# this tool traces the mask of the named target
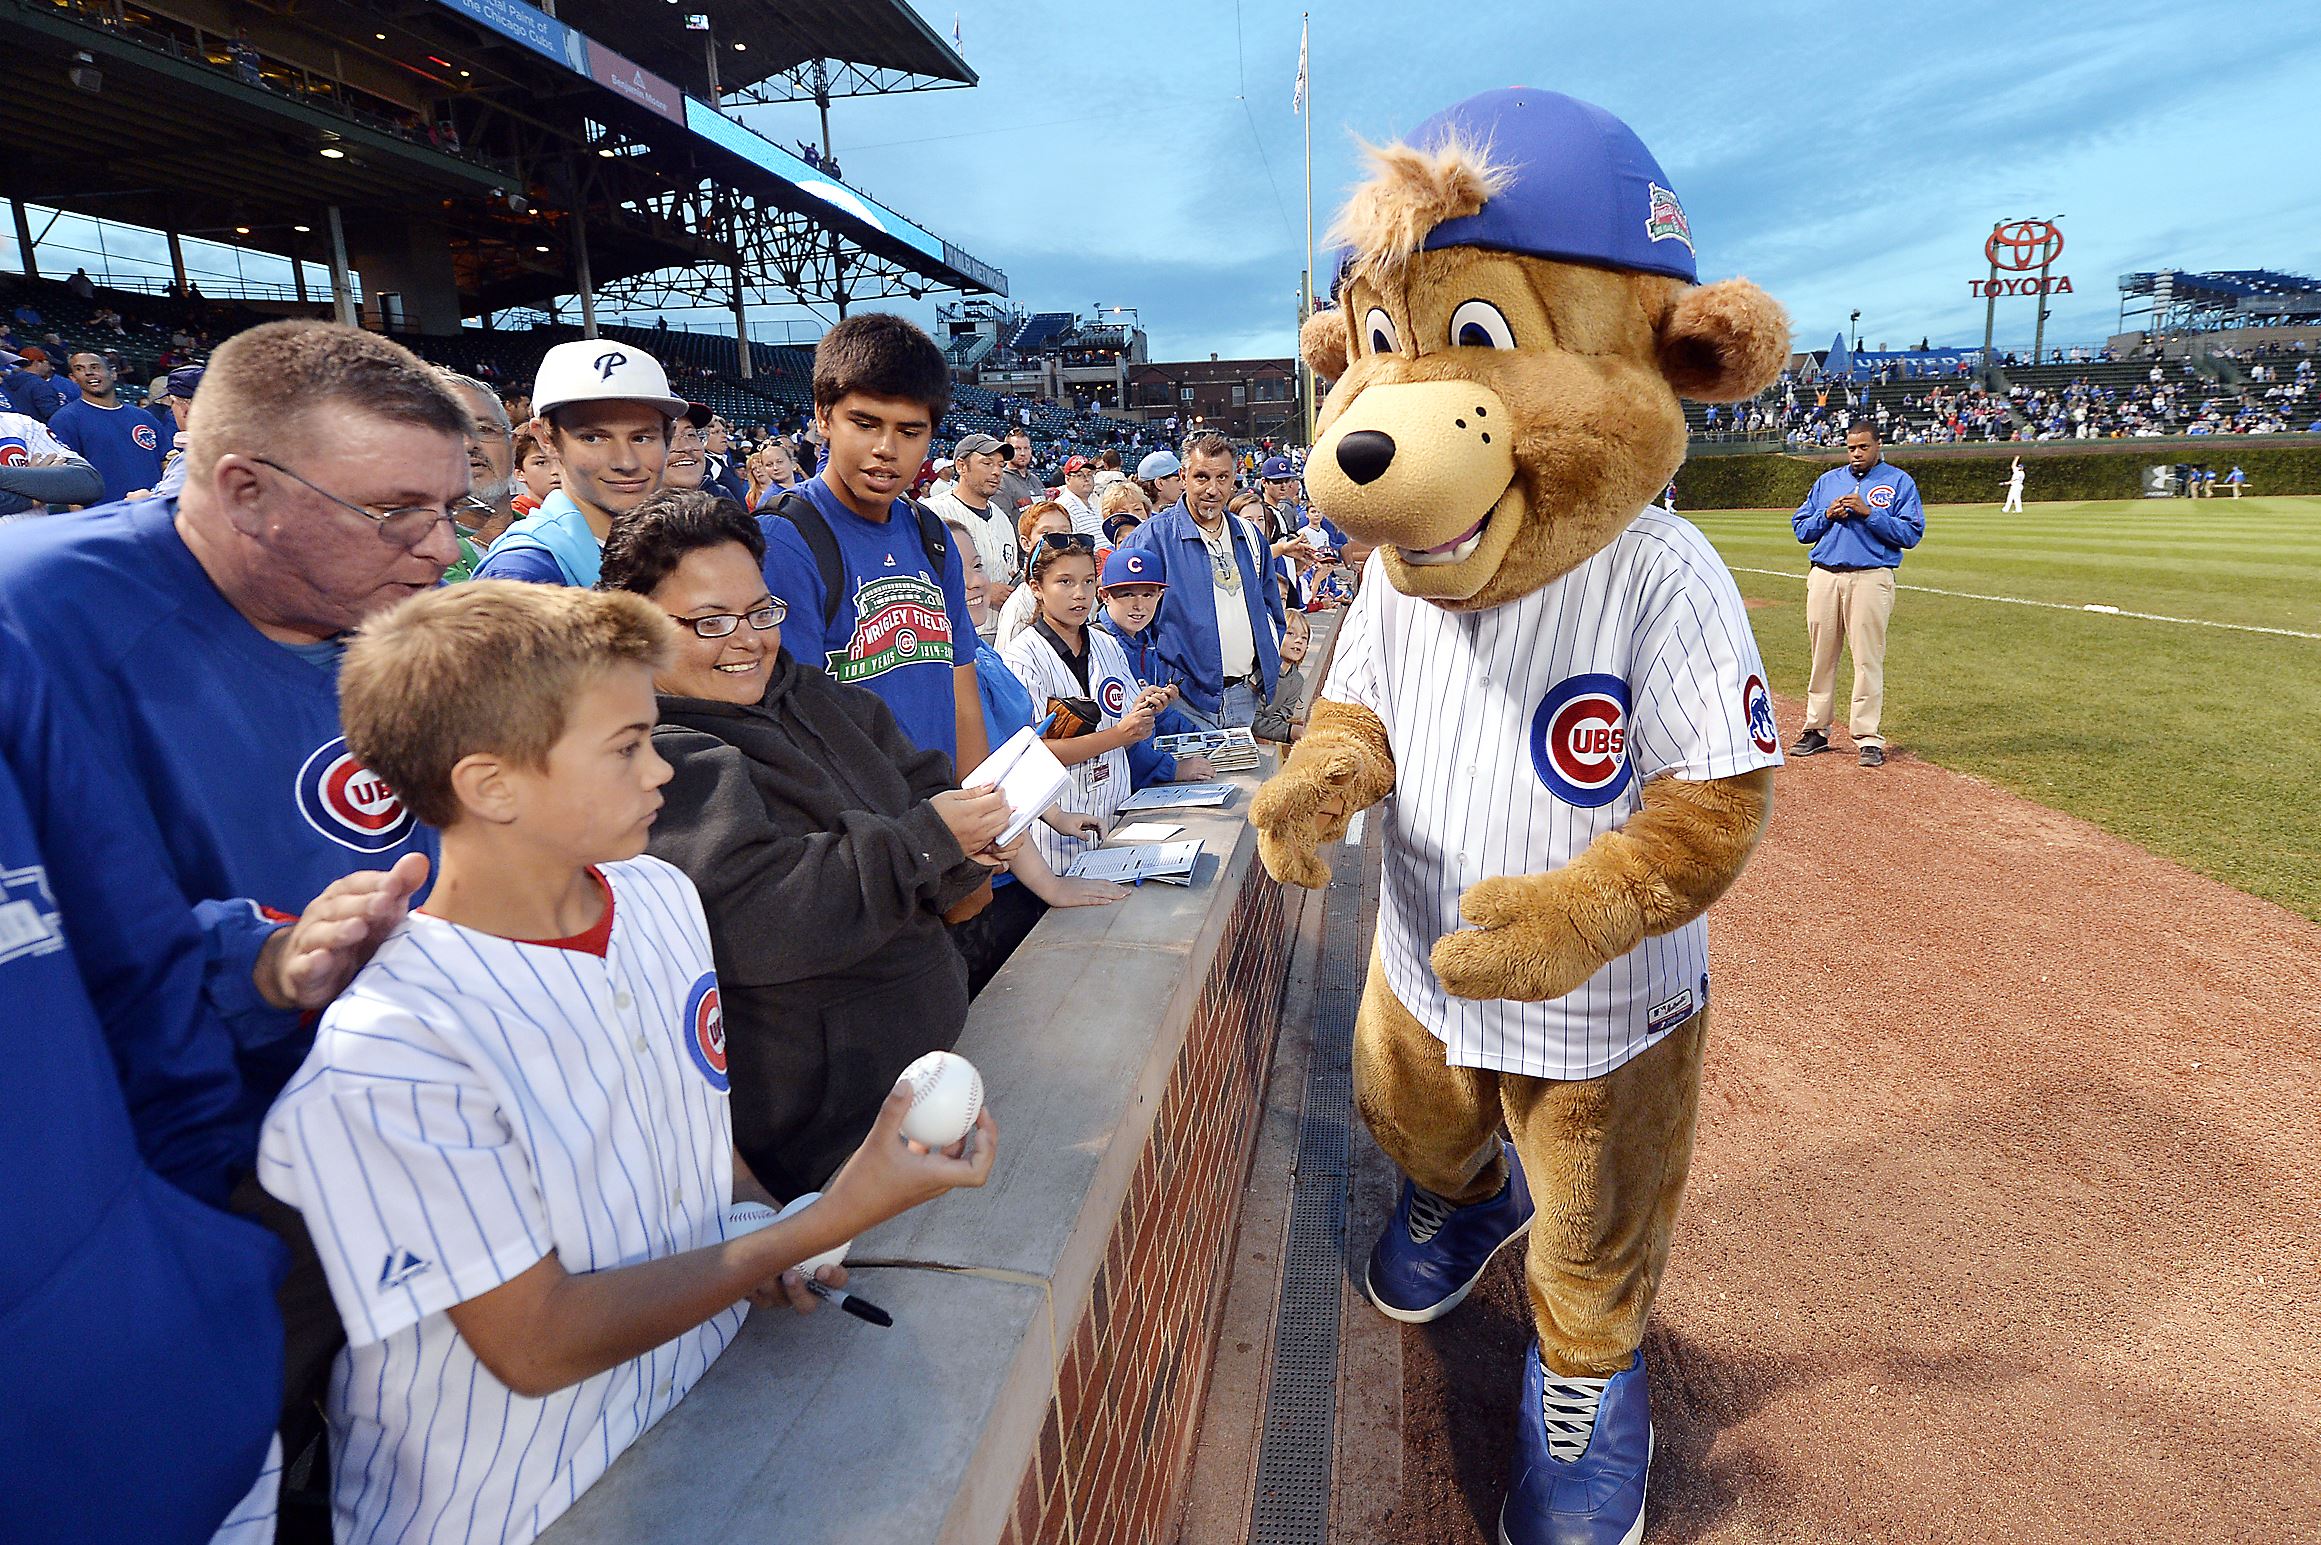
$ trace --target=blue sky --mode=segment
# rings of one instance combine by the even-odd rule
[[[1474,92],[1517,83],[1598,101],[1630,121],[1661,160],[1690,214],[1704,278],[1746,273],[1789,306],[1800,346],[1824,346],[1858,306],[1865,343],[1980,342],[1981,241],[1996,218],[2061,215],[2074,294],[2055,299],[2051,342],[2098,342],[2116,328],[2118,274],[2157,266],[2285,268],[2321,277],[2321,159],[2313,105],[2321,75],[2321,5],[2266,0],[2015,4],[1858,0],[1854,3],[1511,4],[1468,11],[1406,0],[1312,0],[1315,227],[1324,230],[1359,166],[1355,138],[1387,139]],[[833,140],[847,179],[1009,274],[1014,300],[1035,310],[1134,305],[1157,358],[1286,354],[1292,346],[1305,231],[1301,123],[1290,111],[1301,6],[1280,1],[915,0],[929,24],[947,35],[957,15],[978,88],[834,103]],[[815,132],[812,106],[745,109],[752,125],[785,142]],[[2000,303],[2000,346],[2028,347],[2034,304],[2027,297]],[[639,6],[639,23],[680,25],[676,9]],[[671,312],[673,322],[721,328],[722,314]],[[879,302],[931,321],[932,303]],[[753,307],[758,321],[799,313]]]
[[[1636,128],[1667,169],[1691,216],[1704,277],[1748,274],[1789,305],[1801,346],[1824,346],[1859,306],[1865,342],[1981,341],[1981,240],[1998,217],[2062,215],[2074,295],[2056,298],[2049,339],[2098,342],[2116,328],[2118,274],[2154,266],[2287,268],[2321,276],[2321,133],[2313,124],[2321,71],[2321,5],[2133,3],[1512,4],[1470,10],[1399,0],[1323,0],[1311,6],[1316,228],[1324,228],[1359,165],[1353,136],[1386,139],[1474,92],[1515,83],[1559,90],[1606,105]],[[1265,0],[1082,4],[1053,0],[964,0],[956,8],[978,89],[833,104],[833,142],[848,176],[1009,274],[1015,299],[1039,309],[1134,304],[1159,358],[1285,354],[1292,346],[1304,237],[1301,126],[1290,110],[1301,6]],[[751,121],[786,138],[811,132],[812,109],[751,109]],[[2000,303],[2000,344],[2029,345],[2033,302]],[[920,0],[921,15],[947,34],[955,9]]]

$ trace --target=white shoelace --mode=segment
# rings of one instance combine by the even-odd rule
[[[1451,1213],[1456,1210],[1455,1204],[1430,1191],[1413,1185],[1408,1230],[1409,1236],[1414,1243],[1422,1245],[1428,1243]]]
[[[1543,1417],[1551,1457],[1567,1463],[1577,1461],[1587,1451],[1601,1400],[1611,1380],[1607,1378],[1583,1378],[1567,1379],[1548,1376],[1543,1380]]]

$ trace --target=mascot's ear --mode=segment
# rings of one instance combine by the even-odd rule
[[[1740,401],[1756,395],[1777,378],[1789,358],[1790,325],[1784,309],[1752,281],[1737,278],[1680,291],[1660,324],[1657,355],[1662,373],[1680,396],[1703,403]]]
[[[1343,376],[1349,363],[1349,337],[1343,308],[1334,308],[1314,312],[1301,327],[1300,348],[1303,358],[1318,377],[1334,382]]]

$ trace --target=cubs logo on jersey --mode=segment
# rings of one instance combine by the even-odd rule
[[[0,466],[23,466],[29,463],[30,455],[26,442],[19,436],[0,437]]]
[[[694,984],[688,995],[683,1026],[686,1048],[693,1062],[713,1088],[724,1093],[729,1087],[725,1025],[720,994],[714,973],[704,973]]]
[[[147,451],[152,451],[158,448],[158,435],[156,427],[150,423],[139,423],[132,426],[130,432],[131,438],[138,447]]]
[[[1609,673],[1588,673],[1567,678],[1546,693],[1532,719],[1530,752],[1535,771],[1548,790],[1565,803],[1582,808],[1596,808],[1613,802],[1627,786],[1631,773],[1627,742],[1630,704],[1627,682]]]
[[[1884,509],[1891,507],[1895,497],[1895,490],[1892,485],[1882,484],[1871,487],[1867,495],[1867,501],[1873,508]]]
[[[1767,688],[1761,677],[1753,674],[1746,679],[1742,695],[1745,719],[1752,744],[1761,752],[1770,754],[1778,750],[1778,731]]]
[[[1117,717],[1123,714],[1127,699],[1127,684],[1119,677],[1107,677],[1099,688],[1099,700],[1105,713]]]
[[[296,779],[295,796],[300,813],[315,830],[333,841],[359,852],[376,853],[395,848],[408,837],[416,823],[407,806],[385,780],[362,765],[349,751],[343,735],[319,747],[303,764]]]

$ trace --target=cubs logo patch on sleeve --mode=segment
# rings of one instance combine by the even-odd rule
[[[1603,672],[1569,677],[1546,693],[1532,719],[1530,750],[1535,771],[1548,790],[1565,803],[1582,808],[1598,808],[1619,797],[1632,777],[1627,745],[1630,705],[1629,685],[1619,677]]]
[[[1760,752],[1770,754],[1778,750],[1778,728],[1770,702],[1769,693],[1762,678],[1753,674],[1745,682],[1742,695],[1745,718],[1752,744]]]
[[[301,815],[316,832],[357,852],[378,853],[398,846],[411,832],[416,822],[397,792],[352,756],[342,735],[319,747],[303,764],[296,779],[295,798]]]
[[[729,1089],[728,1065],[725,1025],[720,994],[714,973],[703,973],[689,992],[684,1015],[683,1034],[690,1057],[712,1087],[722,1093]]]

